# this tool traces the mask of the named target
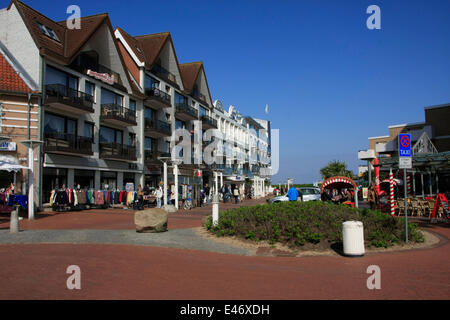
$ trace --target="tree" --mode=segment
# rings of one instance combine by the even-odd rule
[[[335,160],[330,162],[326,166],[319,170],[324,180],[331,177],[336,176],[345,176],[351,178],[354,176],[353,172],[347,169],[347,166],[345,162],[337,161],[339,160]]]

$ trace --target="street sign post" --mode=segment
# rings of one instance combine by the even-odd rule
[[[411,138],[410,134],[404,134],[400,133],[398,137],[398,143],[399,149],[398,148],[399,157],[399,169],[403,169],[404,187],[405,202],[404,206],[405,210],[405,242],[408,243],[408,221],[407,214],[408,216],[407,209],[407,174],[406,169],[412,169],[411,146]]]

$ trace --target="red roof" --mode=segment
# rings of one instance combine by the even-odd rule
[[[6,59],[3,54],[0,53],[0,90],[5,91],[22,92],[27,93],[31,93],[32,91],[18,73],[14,69],[9,63]]]

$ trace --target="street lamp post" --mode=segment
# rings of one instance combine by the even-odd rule
[[[28,148],[28,181],[29,179],[28,188],[28,216],[29,220],[34,220],[34,149],[43,143],[43,141],[37,140],[24,140],[19,142]]]

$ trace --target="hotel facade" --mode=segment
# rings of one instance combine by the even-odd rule
[[[19,1],[12,0],[7,8],[0,10],[0,43],[14,62],[16,73],[28,82],[39,98],[33,99],[32,123],[33,137],[43,142],[35,152],[35,169],[39,205],[48,202],[52,189],[65,187],[72,188],[80,184],[81,188],[122,190],[127,184],[156,186],[160,182],[194,185],[200,188],[207,182],[213,187],[220,178],[220,184],[241,179],[255,184],[258,196],[264,195],[264,181],[270,179],[270,169],[260,173],[260,168],[270,168],[270,122],[237,115],[231,108],[225,113],[217,101],[213,104],[203,62],[179,63],[170,32],[132,36],[119,27],[113,28],[107,13],[80,18],[81,29],[69,29],[64,21],[56,22]],[[201,160],[201,153],[208,144],[204,136],[209,129],[216,133],[222,132],[233,147],[233,154],[228,162],[209,164]],[[180,142],[180,132],[189,132],[189,152],[175,148]],[[181,161],[191,152],[190,161]],[[16,105],[16,111],[23,111],[23,106]],[[220,152],[214,150],[217,160]],[[11,124],[2,124],[2,129]]]

